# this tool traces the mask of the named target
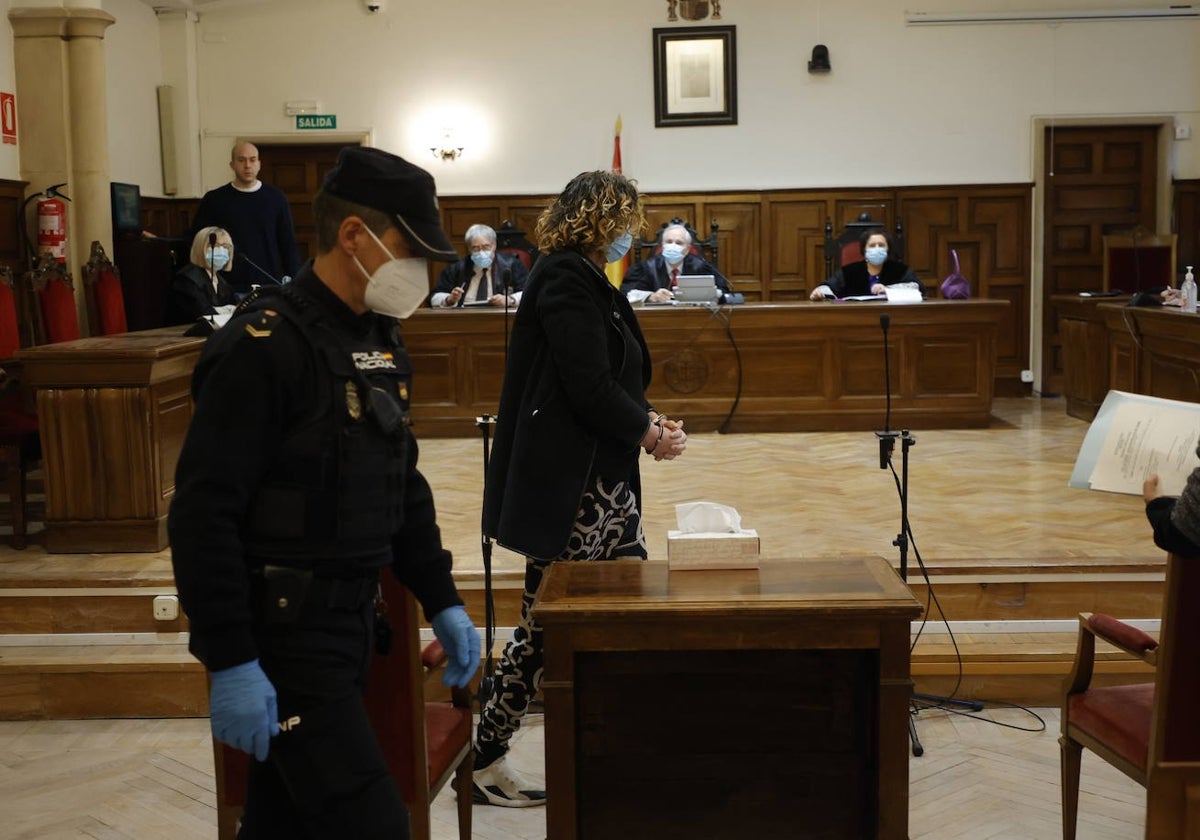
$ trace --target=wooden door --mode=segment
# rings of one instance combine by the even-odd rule
[[[1159,126],[1097,126],[1045,129],[1043,292],[1042,393],[1060,393],[1065,384],[1062,356],[1062,339],[1058,331],[1058,312],[1052,296],[1102,290],[1103,235],[1123,233],[1139,225],[1149,230],[1157,230],[1156,212]]]
[[[304,262],[317,255],[316,232],[313,217],[312,202],[328,171],[332,168],[341,149],[346,143],[308,144],[257,144],[261,161],[260,180],[281,189],[288,198],[294,225],[300,261]]]

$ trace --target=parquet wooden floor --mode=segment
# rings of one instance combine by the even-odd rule
[[[918,549],[928,558],[1101,557],[1155,554],[1139,498],[1069,489],[1066,485],[1088,424],[1066,415],[1062,399],[997,398],[990,429],[913,431],[917,443],[910,448],[909,517]],[[757,529],[765,558],[840,554],[897,556],[892,543],[899,529],[899,503],[891,473],[879,469],[877,440],[871,432],[722,435],[710,432],[691,437],[686,455],[672,462],[642,461],[644,527],[651,557],[666,558],[666,531],[675,528],[675,504],[708,499],[740,510],[744,527]],[[422,439],[419,462],[433,488],[444,541],[454,554],[456,572],[478,572],[482,567],[479,531],[483,457],[481,439]],[[28,550],[17,552],[0,539],[0,585],[61,585],[98,577],[117,578],[136,585],[169,567],[169,554],[46,555],[35,532]],[[522,571],[524,558],[497,546],[493,559],[497,571]]]
[[[950,563],[957,558],[1010,563],[1041,558],[1141,557],[1155,554],[1139,498],[1069,490],[1067,480],[1088,424],[1065,416],[1062,400],[997,399],[991,429],[914,431],[918,441],[911,451],[909,516],[918,546],[927,559]],[[215,831],[212,761],[207,720],[0,721],[0,840],[76,838],[213,838]],[[651,556],[664,557],[676,503],[708,499],[739,508],[744,526],[759,530],[764,557],[870,553],[892,558],[900,511],[891,475],[878,469],[878,447],[873,434],[857,432],[747,435],[696,435],[683,459],[667,463],[646,462],[643,471],[645,529]],[[1048,731],[1028,734],[929,711],[917,723],[927,754],[912,761],[911,837],[916,840],[1053,840],[1059,835],[1057,711],[1048,710]],[[444,539],[455,555],[456,570],[471,573],[481,568],[478,529],[483,447],[478,439],[421,441],[421,464],[434,489]],[[77,586],[99,577],[152,586],[169,566],[169,555],[46,555],[35,535],[28,551],[16,552],[0,545],[0,586]],[[1133,840],[1142,836],[1142,789],[1095,759],[1085,759],[1080,836],[1088,840]],[[476,838],[544,838],[542,809],[476,808]],[[541,726],[533,723],[519,735],[513,762],[535,777],[541,770]],[[435,837],[456,837],[452,794],[446,791],[436,805]],[[497,548],[496,569],[517,572],[523,559]],[[1014,725],[1028,722],[1016,712],[996,712]]]
[[[0,840],[63,840],[85,838],[108,840],[213,840],[216,828],[211,749],[207,720],[185,720],[0,722]],[[1048,725],[1045,732],[1021,732],[935,711],[922,712],[917,722],[926,755],[910,759],[910,837],[914,840],[1057,840],[1061,835],[1058,799],[1058,710],[1037,709]],[[1084,757],[1079,837],[1083,840],[1141,840],[1145,795],[1140,787],[1097,759]],[[544,809],[505,809],[478,805],[474,811],[474,837],[478,840],[542,840],[545,836]],[[540,718],[534,715],[516,739],[511,760],[535,779],[541,779],[543,734]],[[434,804],[434,840],[457,840],[453,793],[448,788]],[[984,713],[1013,726],[1031,727],[1038,722],[1016,710],[997,710]]]

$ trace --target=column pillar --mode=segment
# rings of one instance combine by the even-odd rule
[[[76,296],[82,325],[86,325],[82,284],[79,274],[93,240],[99,240],[111,256],[111,208],[108,193],[109,173],[106,101],[106,73],[102,36],[116,18],[101,9],[81,7],[14,7],[8,13],[13,32],[16,91],[22,119],[20,177],[30,183],[27,195],[45,190],[49,186],[65,182],[64,194],[69,195],[67,267],[76,278]],[[31,238],[36,239],[36,219],[32,202],[24,219]]]

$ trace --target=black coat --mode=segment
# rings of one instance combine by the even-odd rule
[[[884,263],[879,277],[872,277],[868,270],[866,261],[862,260],[845,265],[826,281],[825,285],[831,289],[836,297],[862,296],[871,294],[870,288],[877,282],[887,286],[908,282],[917,284],[924,295],[924,288],[916,274],[905,264],[896,260],[887,259]]]
[[[489,271],[494,273],[492,278],[499,278],[502,283],[507,270],[509,286],[512,292],[522,292],[528,279],[528,271],[519,259],[497,252]],[[455,288],[468,283],[475,270],[470,255],[446,266],[440,274],[432,294],[444,293],[448,294]],[[498,288],[497,284],[493,281],[493,288]]]
[[[189,262],[175,274],[168,290],[164,321],[166,326],[192,323],[201,317],[212,315],[216,306],[230,305],[236,303],[232,287],[219,272],[215,291],[206,270]]]
[[[670,271],[665,259],[660,253],[631,267],[621,284],[621,291],[626,294],[633,290],[641,290],[651,292],[664,288],[670,288]],[[718,270],[706,261],[694,254],[688,253],[684,257],[679,274],[684,275],[713,275],[718,289],[723,293],[729,293],[731,289],[728,282]]]
[[[641,442],[650,424],[644,393],[651,376],[650,356],[631,306],[593,263],[576,251],[564,250],[543,256],[533,270],[514,321],[494,443],[486,480],[483,507],[483,531],[502,545],[526,555],[545,559],[557,558],[568,545],[581,496],[600,462],[624,471],[636,495],[640,496],[638,462]],[[640,349],[640,359],[629,358],[630,347]]]

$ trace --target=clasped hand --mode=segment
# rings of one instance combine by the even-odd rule
[[[667,460],[672,460],[685,452],[687,442],[687,436],[683,429],[683,420],[672,420],[663,415],[659,415],[653,421],[642,443],[643,447],[656,461]]]

